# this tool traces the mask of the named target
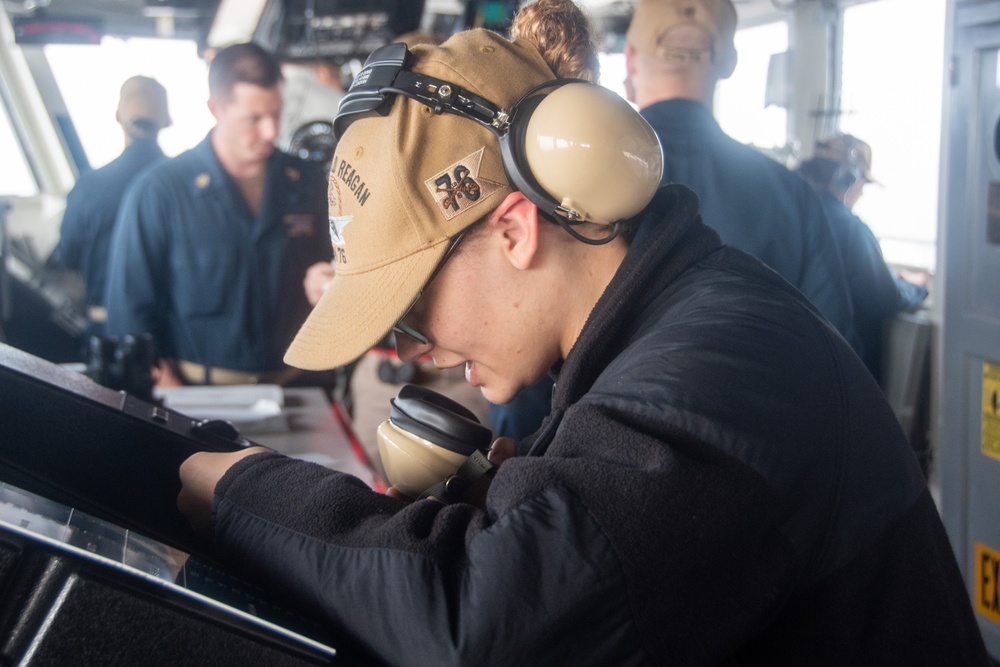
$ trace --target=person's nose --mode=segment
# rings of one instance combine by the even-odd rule
[[[433,346],[431,343],[422,343],[408,336],[400,334],[396,334],[396,348],[397,354],[400,360],[407,363],[416,361],[422,356],[429,353]]]
[[[273,143],[277,140],[279,134],[280,124],[280,118],[268,116],[261,121],[260,133],[263,140]]]

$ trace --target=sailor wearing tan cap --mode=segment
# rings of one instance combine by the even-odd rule
[[[101,168],[83,173],[69,194],[60,229],[60,239],[50,260],[53,264],[78,271],[85,282],[87,311],[90,322],[88,333],[96,335],[103,333],[106,316],[104,300],[110,244],[116,217],[126,191],[140,173],[165,157],[157,142],[158,132],[171,124],[165,88],[154,79],[137,75],[122,83],[116,119],[123,129],[125,148],[119,156]]]
[[[221,558],[391,665],[952,664],[986,657],[957,564],[915,458],[881,392],[846,343],[795,290],[753,258],[721,245],[717,235],[698,221],[698,202],[689,189],[672,185],[658,191],[660,152],[652,130],[625,102],[591,83],[553,84],[563,59],[592,53],[588,42],[568,41],[563,15],[540,32],[548,41],[509,41],[491,31],[463,31],[439,47],[391,45],[373,53],[344,99],[334,126],[340,137],[330,177],[329,204],[337,274],[286,354],[289,363],[307,368],[336,367],[362,354],[393,328],[402,359],[428,354],[442,367],[464,366],[467,379],[492,401],[504,401],[554,367],[558,372],[551,413],[540,431],[511,453],[509,440],[493,444],[496,472],[483,506],[378,494],[354,477],[257,448],[238,454],[196,454],[182,465],[179,507],[215,541]],[[546,7],[573,9],[571,2],[539,0]]]
[[[849,134],[837,133],[817,141],[811,157],[796,169],[815,189],[830,223],[846,273],[854,314],[854,327],[861,345],[859,353],[876,380],[882,380],[882,351],[883,329],[887,319],[902,311],[914,312],[929,294],[925,285],[912,283],[893,273],[885,262],[879,241],[865,223],[851,211],[867,185],[876,182],[871,172],[872,154],[869,144]]]
[[[850,342],[855,343],[851,307],[844,274],[827,221],[817,199],[810,189],[784,166],[726,135],[713,117],[712,104],[717,83],[731,75],[737,65],[734,37],[737,23],[737,13],[730,0],[638,0],[627,34],[625,49],[628,95],[660,137],[665,153],[664,182],[685,184],[699,194],[703,221],[718,232],[724,242],[758,258],[799,289]]]

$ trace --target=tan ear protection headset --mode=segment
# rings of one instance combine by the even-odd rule
[[[489,428],[480,423],[471,411],[449,398],[424,387],[405,384],[391,402],[390,419],[378,426],[377,437],[380,454],[389,483],[402,493],[413,498],[433,496],[449,502],[457,500],[476,503],[484,497],[495,470],[486,457],[493,438]]]
[[[492,441],[492,434],[489,428],[481,424],[472,412],[457,402],[432,390],[416,385],[404,385],[395,398],[390,401],[390,418],[396,425],[410,433],[428,440],[451,451],[467,456],[478,450],[488,449]]]
[[[373,52],[343,98],[333,127],[338,140],[352,121],[363,115],[388,114],[396,95],[406,96],[432,108],[437,113],[451,113],[476,122],[498,136],[504,168],[511,185],[577,239],[590,244],[604,244],[618,235],[619,223],[638,214],[650,201],[661,181],[663,165],[662,148],[652,128],[624,99],[597,84],[575,79],[557,79],[533,88],[512,107],[505,109],[456,85],[411,70],[413,57],[404,43],[392,43]],[[580,235],[572,226],[587,222],[612,226],[611,234],[596,240]]]

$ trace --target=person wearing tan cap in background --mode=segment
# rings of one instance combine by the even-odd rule
[[[464,366],[467,379],[492,401],[505,402],[551,369],[557,372],[552,411],[539,432],[516,446],[500,438],[490,453],[497,468],[483,506],[449,501],[450,493],[408,502],[395,493],[379,494],[349,475],[257,447],[233,454],[197,453],[182,464],[178,506],[215,543],[220,560],[390,665],[986,664],[986,653],[957,564],[916,459],[886,401],[857,356],[796,290],[752,257],[722,245],[717,234],[698,220],[696,196],[681,185],[658,188],[662,159],[654,132],[625,101],[592,83],[551,84],[572,56],[594,53],[584,31],[572,33],[561,14],[541,44],[480,30],[459,33],[438,47],[393,45],[375,51],[346,95],[334,125],[340,137],[328,184],[337,273],[285,356],[289,363],[306,368],[335,368],[361,355],[393,328],[403,360],[429,354],[440,367]],[[572,3],[540,0],[557,10]]]
[[[733,41],[738,18],[731,0],[638,0],[626,37],[625,51],[628,95],[660,137],[665,156],[664,182],[684,184],[698,193],[703,221],[719,233],[723,241],[758,258],[801,291],[851,344],[857,345],[846,278],[820,203],[809,187],[782,165],[725,134],[713,117],[712,104],[717,82],[730,77],[738,63]]]
[[[103,332],[106,315],[104,300],[110,244],[117,214],[127,190],[143,170],[165,159],[157,141],[159,131],[171,124],[165,88],[154,79],[137,75],[122,83],[116,117],[124,133],[125,148],[119,156],[103,167],[82,174],[69,194],[61,225],[59,241],[50,258],[50,263],[79,272],[85,284],[87,313],[89,321],[88,334],[99,335]]]
[[[928,292],[925,286],[912,283],[893,273],[886,264],[878,240],[864,222],[851,212],[866,185],[875,182],[871,172],[872,154],[868,144],[849,134],[839,133],[817,141],[811,158],[802,163],[797,170],[816,190],[831,225],[846,273],[851,296],[855,322],[854,326],[861,343],[861,357],[876,379],[882,382],[882,366],[881,359],[883,327],[887,319],[899,312],[914,312],[927,296]]]

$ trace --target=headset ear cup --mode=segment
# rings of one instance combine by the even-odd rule
[[[465,407],[449,398],[425,387],[407,384],[402,387],[395,398],[390,401],[390,419],[399,428],[447,449],[467,456],[478,450],[487,449],[492,441],[492,431],[478,421],[477,417]]]
[[[525,150],[525,137],[530,117],[539,104],[545,99],[545,94],[537,94],[526,98],[517,104],[509,130],[499,138],[504,169],[511,184],[544,212],[551,216],[555,214],[560,202],[540,185],[532,173]]]
[[[523,114],[519,104],[509,136],[512,144],[507,152],[515,163],[509,169],[522,175],[522,182],[536,183],[549,199],[564,208],[576,212],[582,220],[607,224],[633,217],[648,204],[660,184],[663,168],[662,148],[655,133],[643,117],[618,95],[596,84],[575,82],[563,85],[538,100],[530,98]]]

